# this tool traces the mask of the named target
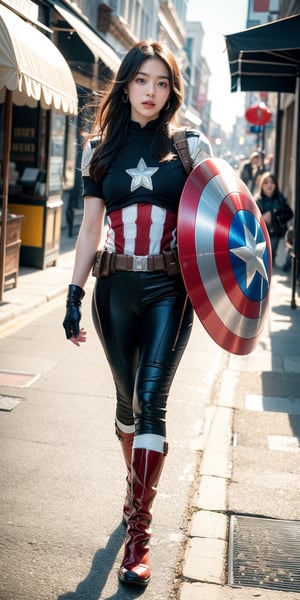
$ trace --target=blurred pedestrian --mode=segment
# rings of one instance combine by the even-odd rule
[[[257,192],[259,185],[259,181],[260,177],[264,171],[264,167],[261,153],[254,151],[250,156],[249,160],[243,163],[240,173],[240,177],[247,186],[253,195]]]
[[[277,179],[274,174],[267,172],[262,175],[258,194],[255,199],[262,214],[268,230],[270,238],[272,251],[272,260],[275,262],[279,242],[282,237],[284,237],[287,230],[287,223],[293,216],[293,212],[289,205],[287,200],[283,194],[279,191]]]
[[[174,146],[174,133],[177,128],[177,114],[183,103],[183,79],[173,54],[161,43],[149,40],[136,44],[123,59],[115,80],[97,109],[92,136],[86,139],[82,161],[84,207],[83,222],[78,236],[72,281],[69,287],[64,325],[66,337],[78,346],[86,340],[86,331],[80,327],[81,307],[85,285],[96,256],[93,273],[96,277],[92,303],[93,320],[109,364],[116,388],[116,432],[121,444],[127,470],[127,492],[123,513],[127,528],[123,561],[118,573],[121,583],[147,585],[150,580],[149,549],[152,515],[151,510],[168,447],[166,439],[166,415],[169,390],[191,333],[193,310],[185,289],[179,267],[176,246],[176,230],[178,206],[187,175]],[[211,155],[211,147],[206,137],[199,131],[187,130],[188,149],[194,166]],[[97,252],[102,234],[105,209],[108,217],[108,230],[104,248]]]

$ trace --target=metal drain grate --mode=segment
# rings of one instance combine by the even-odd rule
[[[300,588],[300,521],[290,521],[240,516],[235,515],[230,518],[228,580],[229,585],[237,585],[285,591],[294,591],[299,592]]]

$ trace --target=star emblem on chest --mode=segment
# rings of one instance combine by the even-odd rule
[[[153,190],[153,186],[151,177],[158,171],[158,167],[147,167],[147,166],[143,158],[140,159],[136,168],[126,169],[126,173],[132,177],[131,185],[130,189],[132,192],[139,188],[139,187],[143,187],[150,190]]]

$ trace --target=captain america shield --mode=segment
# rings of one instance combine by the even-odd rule
[[[240,355],[250,354],[254,349],[263,329],[268,311],[272,264],[270,239],[261,214],[248,188],[225,160],[217,158],[208,158],[201,162],[188,177],[180,199],[177,228],[179,261],[186,289],[196,313],[208,333],[217,344],[229,352]]]

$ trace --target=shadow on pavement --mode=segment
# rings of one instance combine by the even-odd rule
[[[299,394],[300,392],[299,366],[300,354],[299,342],[300,334],[300,289],[298,284],[296,291],[296,308],[292,308],[290,301],[292,296],[290,276],[279,276],[279,284],[282,290],[284,290],[281,303],[281,295],[279,289],[279,296],[272,307],[273,319],[273,330],[270,335],[272,356],[273,370],[267,373],[262,373],[264,396],[278,397],[282,400],[277,410],[280,412],[290,412],[289,417],[291,432],[294,436],[299,438],[300,408]],[[278,359],[281,359],[280,371],[278,373]],[[267,405],[263,409],[268,410]]]
[[[118,553],[124,541],[124,536],[125,530],[124,525],[121,523],[112,533],[105,548],[100,549],[95,553],[90,570],[86,578],[80,582],[74,592],[69,591],[58,596],[57,600],[99,600],[101,594],[106,584],[109,575],[114,565]],[[129,599],[137,598],[144,593],[145,588],[127,588],[119,583],[119,587],[115,594],[106,600]]]

